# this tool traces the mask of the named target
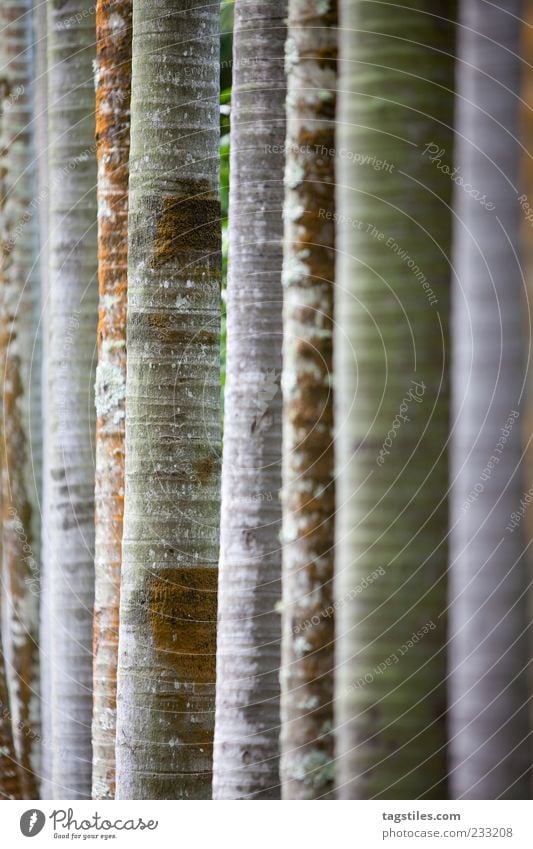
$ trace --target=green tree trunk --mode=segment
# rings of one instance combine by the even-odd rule
[[[333,666],[334,662],[333,569],[334,524],[332,358],[334,254],[335,123],[337,31],[337,2],[325,4],[318,0],[289,0],[287,55],[288,86],[285,191],[284,304],[283,425],[283,592],[281,776],[284,799],[327,797],[333,789]]]
[[[92,622],[94,591],[93,551],[94,547],[94,364],[98,291],[97,286],[96,175],[93,64],[95,37],[94,9],[90,0],[68,0],[48,6],[48,83],[50,210],[48,334],[48,388],[51,404],[47,425],[49,490],[44,521],[49,530],[47,553],[51,577],[49,613],[52,631],[51,686],[52,698],[53,798],[85,798],[91,796]]]
[[[219,72],[219,6],[207,6],[198,0],[162,0],[156,8],[147,0],[134,0],[128,262],[126,459],[122,582],[121,587],[117,711],[116,797],[138,799],[210,798],[214,701],[219,504],[220,398],[219,374],[220,294],[220,208],[218,182]]]
[[[2,26],[5,90],[2,125],[2,152],[5,170],[5,196],[2,213],[5,238],[3,256],[2,360],[2,415],[3,421],[2,466],[2,524],[3,530],[2,569],[6,592],[4,609],[9,616],[7,627],[8,656],[11,673],[8,677],[15,749],[20,768],[21,790],[24,798],[36,798],[38,794],[39,750],[39,652],[38,648],[39,494],[36,488],[40,455],[37,447],[40,416],[38,398],[34,394],[36,369],[33,359],[37,345],[38,304],[35,300],[37,292],[37,217],[33,206],[36,188],[32,114],[33,38],[31,3],[27,0],[11,0],[1,5],[0,18]]]
[[[281,269],[282,265],[283,148],[285,140],[285,80],[283,61],[287,4],[278,0],[236,0],[234,26],[230,182],[230,230],[227,303],[227,358],[222,485],[221,540],[214,773],[214,795],[216,799],[255,798],[279,798],[280,650],[281,622],[275,607],[281,597],[280,503],[281,471],[281,394],[279,386],[281,367],[282,319]]]
[[[525,550],[525,511],[521,503],[530,485],[522,479],[521,411],[525,382],[523,334],[523,276],[519,259],[520,211],[519,169],[521,154],[519,118],[520,99],[522,2],[516,1],[490,5],[474,0],[462,3],[459,48],[458,134],[456,164],[469,191],[456,185],[454,328],[454,377],[452,457],[450,639],[450,728],[451,782],[453,797],[470,799],[530,799],[532,754],[529,735],[527,670],[531,663],[530,623],[527,611],[527,556]]]
[[[337,521],[336,526],[336,781],[339,798],[442,798],[446,796],[445,657],[447,491],[449,267],[452,180],[425,156],[425,145],[434,144],[452,158],[454,2],[422,0],[385,4],[340,0],[339,85],[337,149],[337,207],[338,223],[335,328]]]
[[[96,439],[95,540],[94,692],[93,715],[93,798],[115,798],[116,678],[118,647],[120,580],[124,491],[124,419],[125,415],[128,206],[132,16],[132,0],[121,0],[110,5],[107,0],[99,0],[96,12],[97,41],[96,81],[98,184],[98,235],[100,299],[98,333],[98,361],[96,383],[97,426]]]

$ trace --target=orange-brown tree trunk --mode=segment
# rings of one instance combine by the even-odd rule
[[[116,682],[124,489],[124,431],[126,364],[127,239],[131,74],[132,0],[98,0],[96,12],[97,39],[96,80],[96,130],[98,173],[98,264],[99,286],[98,361],[96,380],[97,427],[96,432],[94,660],[93,743],[93,798],[115,798]]]

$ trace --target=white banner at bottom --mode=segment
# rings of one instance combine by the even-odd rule
[[[298,802],[261,801],[229,802],[195,801],[58,801],[12,802],[1,805],[1,845],[8,847],[31,846],[35,848],[77,844],[97,846],[158,848],[186,845],[201,849],[213,848],[221,844],[236,849],[295,849],[301,846],[322,846],[328,849],[373,849],[377,847],[425,847],[501,847],[505,849],[524,849],[533,845],[531,820],[533,802],[478,801],[464,802],[360,801]]]

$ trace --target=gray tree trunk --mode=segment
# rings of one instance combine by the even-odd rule
[[[38,272],[41,310],[40,319],[41,365],[34,368],[36,379],[40,381],[41,413],[40,429],[42,454],[40,500],[38,521],[49,514],[45,505],[48,496],[49,472],[48,468],[49,454],[47,449],[49,429],[48,423],[49,407],[47,375],[48,343],[47,323],[49,290],[48,285],[48,243],[49,195],[47,105],[48,98],[47,61],[47,18],[46,3],[34,3],[35,105],[34,117],[35,123],[38,187],[34,214],[38,216],[39,244],[39,255]],[[41,774],[40,799],[52,799],[52,754],[51,663],[51,618],[49,614],[50,561],[47,555],[48,527],[41,526],[41,550],[39,584],[40,614],[39,632],[41,715]]]
[[[44,522],[49,529],[48,562],[51,577],[49,613],[52,631],[51,685],[52,699],[53,798],[86,798],[91,796],[92,622],[94,591],[94,370],[98,290],[97,285],[96,176],[93,67],[95,36],[94,8],[90,0],[68,0],[59,4],[48,3],[48,84],[50,205],[49,220],[48,388],[51,406],[48,422],[49,479]]]
[[[527,666],[531,661],[526,603],[526,559],[524,551],[524,498],[527,488],[522,478],[521,414],[525,369],[522,335],[522,273],[517,253],[520,227],[519,168],[521,151],[519,142],[520,36],[522,2],[487,4],[478,0],[462,2],[459,46],[456,166],[466,186],[456,185],[454,325],[454,379],[452,449],[450,636],[450,744],[452,796],[466,799],[530,798],[531,745],[529,740]]]
[[[446,798],[446,763],[445,624],[447,549],[448,328],[451,231],[451,180],[424,155],[425,144],[435,143],[452,157],[454,23],[455,3],[448,0],[387,4],[340,0],[339,87],[337,142],[337,219],[338,225],[334,347],[336,414],[336,703],[336,785],[340,798]]]
[[[2,321],[3,372],[2,379],[3,452],[2,497],[3,534],[2,567],[9,620],[7,638],[10,673],[8,677],[15,749],[20,766],[21,790],[24,798],[36,798],[38,790],[40,720],[38,626],[39,547],[39,495],[36,483],[40,477],[39,398],[35,394],[38,371],[33,360],[38,348],[37,216],[33,207],[36,191],[32,93],[33,71],[33,21],[30,0],[11,0],[1,5],[5,90],[1,138],[6,191],[2,214],[6,239],[2,258],[4,275]]]
[[[278,0],[237,0],[235,5],[230,176],[230,235],[227,302],[227,353],[222,490],[216,716],[214,762],[214,797],[220,799],[280,797],[279,759],[280,691],[279,678],[281,622],[275,607],[281,597],[280,503],[281,471],[281,397],[280,386],[282,331],[282,222],[285,125],[285,79],[283,63],[287,4]]]
[[[218,148],[219,122],[219,9],[196,0],[162,0],[155,9],[151,0],[134,0],[128,263],[126,459],[124,521],[117,696],[116,794],[119,799],[210,798],[211,792],[219,509],[220,396],[220,220]]]
[[[332,341],[335,224],[334,220],[335,170],[334,166],[337,32],[337,4],[311,0],[290,0],[287,51],[288,92],[285,191],[284,301],[283,428],[283,593],[281,774],[284,799],[327,797],[333,789],[333,665],[334,635],[333,584],[334,527]]]

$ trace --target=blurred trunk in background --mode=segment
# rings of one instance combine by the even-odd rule
[[[411,0],[400,5],[339,0],[339,74],[337,123],[337,262],[334,345],[336,436],[336,552],[335,575],[336,626],[336,786],[340,798],[443,799],[447,794],[445,658],[446,625],[447,515],[449,383],[449,314],[452,180],[431,158],[434,151],[452,165],[453,143],[455,4],[452,0]]]
[[[450,629],[449,675],[450,679],[450,768],[453,799],[526,799],[530,793],[531,746],[529,736],[527,670],[530,662],[524,511],[521,504],[528,488],[522,476],[521,410],[525,388],[525,353],[523,343],[523,280],[519,257],[520,216],[526,202],[518,183],[521,155],[519,142],[521,1],[487,5],[483,0],[462,0],[458,42],[458,99],[456,119],[457,145],[455,164],[464,182],[455,186],[454,294],[453,299],[453,401],[451,446]]]

